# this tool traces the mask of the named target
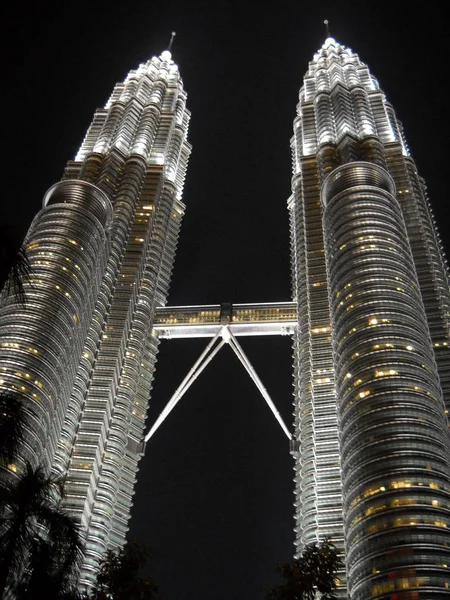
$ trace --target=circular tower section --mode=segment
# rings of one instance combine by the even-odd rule
[[[107,258],[107,232],[112,216],[112,207],[106,195],[94,185],[81,181],[69,180],[55,184],[45,195],[43,208],[33,220],[24,244],[31,269],[30,279],[24,281],[25,302],[18,304],[12,296],[4,297],[0,307],[0,389],[22,398],[27,413],[26,432],[17,465],[10,465],[10,470],[20,472],[20,463],[28,462],[35,466],[39,464],[50,469],[60,437],[74,380]]]
[[[403,216],[391,176],[377,164],[355,161],[337,168],[327,177],[322,187],[323,221],[341,453],[344,517],[349,595],[354,600],[390,598],[392,592],[401,589],[417,590],[427,598],[444,598],[446,568],[450,559],[449,510],[450,470],[448,459],[450,448],[444,404],[431,341]]]

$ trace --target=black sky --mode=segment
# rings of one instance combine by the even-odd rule
[[[410,149],[426,182],[443,238],[449,245],[448,194],[443,182],[448,178],[448,29],[443,13],[444,2],[362,1],[270,2],[204,1],[129,2],[79,1],[15,4],[3,22],[3,139],[1,219],[23,237],[47,189],[60,178],[66,162],[74,157],[96,108],[104,105],[117,81],[167,45],[172,29],[177,32],[172,55],[180,68],[192,116],[189,139],[193,146],[183,200],[188,207],[179,244],[169,304],[282,301],[290,300],[289,239],[286,201],[290,192],[291,165],[289,144],[298,93],[308,62],[324,40],[323,18],[329,18],[333,37],[356,51],[377,78],[404,125]],[[266,588],[275,582],[274,567],[278,561],[291,559],[293,544],[292,463],[286,438],[230,349],[225,347],[194,385],[149,444],[141,464],[130,533],[153,547],[151,572],[160,584],[164,600],[263,600]],[[245,339],[241,342],[286,421],[292,424],[291,345],[288,338]],[[186,340],[161,343],[149,420],[152,423],[207,342]]]

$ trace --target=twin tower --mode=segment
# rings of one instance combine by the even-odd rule
[[[339,595],[352,600],[449,598],[450,590],[450,441],[447,418],[450,402],[450,295],[448,273],[423,182],[410,155],[401,126],[377,82],[356,54],[329,37],[311,61],[300,92],[292,139],[293,163],[292,194],[289,199],[293,287],[292,303],[172,308],[165,306],[184,207],[182,193],[190,150],[187,133],[190,116],[179,71],[168,50],[141,65],[115,88],[106,106],[96,112],[76,159],[68,162],[63,178],[49,190],[24,242],[32,268],[31,280],[25,282],[26,304],[4,295],[0,305],[0,389],[21,396],[27,412],[26,434],[19,460],[8,469],[19,474],[27,461],[67,477],[65,506],[81,524],[87,542],[81,585],[89,586],[106,549],[121,546],[125,540],[139,460],[144,450],[145,424],[159,341],[165,335],[200,335],[229,344],[239,353],[238,334],[289,333],[294,345],[294,432],[280,421],[291,440],[295,474],[295,542],[298,555],[306,544],[330,536],[346,558]],[[259,380],[243,354],[241,360],[258,385]]]

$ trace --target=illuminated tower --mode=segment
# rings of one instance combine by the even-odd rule
[[[144,447],[144,426],[159,338],[208,337],[212,339],[145,437],[148,441],[192,383],[226,343],[231,347],[263,396],[290,442],[296,469],[296,547],[300,554],[304,545],[330,536],[343,552],[348,578],[348,593],[344,573],[340,596],[352,600],[446,598],[450,587],[450,441],[447,416],[450,402],[450,294],[447,270],[426,195],[393,110],[367,68],[351,50],[328,38],[307,69],[294,123],[292,196],[290,202],[294,301],[266,304],[165,307],[183,207],[181,197],[190,147],[186,140],[189,118],[181,78],[168,50],[142,65],[117,86],[105,108],[97,111],[76,159],[68,163],[63,180],[50,188],[24,242],[34,275],[25,286],[27,304],[18,306],[12,297],[3,298],[0,307],[0,388],[22,396],[29,417],[21,458],[8,469],[19,474],[27,460],[67,477],[65,505],[79,519],[86,537],[86,552],[81,584],[89,586],[105,550],[124,544],[139,459]],[[236,337],[251,335],[286,335],[294,338],[295,432],[292,436]]]
[[[450,344],[449,333],[450,293],[446,266],[423,183],[411,158],[395,113],[367,68],[352,51],[329,37],[310,63],[300,94],[294,127],[292,196],[290,202],[294,300],[298,307],[298,326],[294,337],[295,365],[296,542],[299,553],[304,544],[331,536],[346,552],[349,597],[353,600],[376,598],[422,598],[448,597],[450,554],[450,442],[447,417],[450,401]]]
[[[98,110],[75,160],[68,163],[63,180],[52,187],[46,195],[43,208],[31,225],[25,243],[33,274],[31,283],[26,284],[26,305],[17,308],[13,298],[6,298],[0,308],[1,389],[14,391],[24,398],[29,420],[23,458],[44,465],[67,478],[65,506],[79,519],[86,536],[86,552],[82,583],[88,584],[95,576],[94,570],[107,548],[123,545],[126,535],[138,462],[142,455],[144,426],[158,343],[152,326],[155,307],[165,305],[184,205],[181,199],[190,146],[185,140],[190,116],[180,76],[168,50],[131,71],[124,82],[117,84],[105,108]],[[20,463],[10,467],[20,472]]]

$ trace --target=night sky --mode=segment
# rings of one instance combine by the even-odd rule
[[[121,2],[111,1],[33,3],[29,9],[23,2],[10,5],[11,15],[3,20],[2,202],[1,218],[22,239],[48,188],[61,178],[65,163],[75,155],[96,108],[103,106],[117,81],[122,81],[130,70],[166,48],[172,30],[177,31],[172,54],[180,68],[192,116],[189,139],[193,146],[183,200],[187,207],[179,243],[169,305],[290,301],[289,229],[286,202],[290,192],[291,161],[289,144],[299,89],[309,61],[325,39],[324,17],[330,19],[331,35],[354,50],[371,69],[404,125],[410,149],[427,184],[439,227],[449,247],[448,193],[443,184],[448,177],[448,25],[444,19],[442,1],[408,3],[396,1],[271,2],[264,9],[261,2],[216,1],[204,2]],[[291,559],[293,548],[292,461],[285,436],[230,348],[225,347],[183,398],[148,445],[140,470],[129,534],[152,546],[153,556],[149,571],[159,583],[164,600],[263,600],[266,589],[278,581],[274,570],[277,562]],[[286,422],[292,424],[291,340],[275,337],[240,340]],[[152,424],[208,341],[174,340],[161,342],[149,419]]]

